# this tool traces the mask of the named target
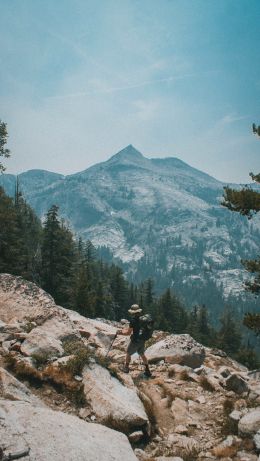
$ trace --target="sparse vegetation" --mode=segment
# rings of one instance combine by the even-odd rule
[[[72,389],[67,388],[63,387],[63,391],[69,400],[77,407],[83,407],[86,403],[86,398],[84,392],[84,387],[82,383],[81,382],[78,386]]]
[[[219,446],[221,447],[217,447],[212,450],[213,455],[218,457],[221,458],[231,458],[235,456],[238,450],[239,449],[235,446],[229,446],[223,447]]]
[[[227,398],[226,398],[223,403],[223,412],[225,416],[227,416],[234,410],[234,406],[235,402],[233,399]]]
[[[89,363],[90,358],[93,357],[93,353],[84,344],[81,340],[72,340],[68,341],[64,341],[63,346],[64,350],[67,355],[74,355],[64,364],[60,363],[59,367],[67,371],[72,375],[76,375],[81,374],[83,369],[85,365]]]
[[[153,404],[150,398],[146,394],[145,392],[141,392],[140,390],[138,394],[143,404],[150,423],[151,423],[151,427],[152,433],[151,435],[154,435],[156,431],[157,425],[157,420],[156,418]]]
[[[45,365],[46,365],[49,359],[49,355],[45,352],[40,352],[36,353],[33,353],[31,356],[32,359],[36,367],[36,368],[40,368]]]
[[[190,377],[188,371],[185,369],[181,371],[179,375],[179,379],[185,381],[189,381],[190,379]]]
[[[172,368],[171,367],[168,371],[168,376],[169,378],[173,378],[175,375],[175,370]]]
[[[183,461],[196,461],[199,454],[199,449],[195,447],[190,447],[192,448],[188,448],[183,451],[182,451],[181,455],[176,455],[175,453],[175,456],[181,456],[183,459]]]
[[[208,379],[205,375],[201,375],[200,378],[199,383],[203,389],[209,392],[214,392],[215,389],[214,388]]]
[[[5,365],[7,368],[8,369],[13,370],[15,366],[16,362],[15,356],[10,352],[8,353],[4,356],[4,361]]]
[[[26,333],[30,333],[37,325],[36,323],[32,321],[28,321],[24,326],[23,328]]]
[[[234,409],[235,401],[234,399],[226,398],[223,403],[223,414],[224,418],[223,425],[221,429],[221,433],[224,435],[235,434],[237,434],[237,428],[238,430],[237,423],[233,420],[231,419],[229,415]],[[222,456],[232,456],[230,455],[220,455]],[[219,455],[215,455],[218,456],[220,456]]]
[[[4,356],[4,360],[6,368],[10,370],[19,378],[23,379],[27,379],[30,383],[34,385],[39,386],[41,382],[41,373],[28,363],[25,361],[21,360],[17,360],[16,356],[10,352]]]

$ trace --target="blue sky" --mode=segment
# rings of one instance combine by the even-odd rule
[[[130,143],[148,157],[164,157],[175,156],[223,181],[238,182],[249,182],[248,171],[260,171],[260,140],[251,134],[251,122],[260,123],[260,66],[259,53],[260,31],[260,0],[43,0],[0,0],[0,37],[1,41],[0,96],[0,118],[7,122],[12,158],[6,161],[7,172],[18,173],[35,167],[67,174],[82,170],[109,157]]]

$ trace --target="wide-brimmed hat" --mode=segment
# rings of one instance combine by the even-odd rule
[[[139,306],[138,304],[133,304],[128,311],[130,314],[134,314],[141,313],[142,311],[142,310]]]

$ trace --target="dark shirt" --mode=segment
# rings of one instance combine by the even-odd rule
[[[140,321],[139,317],[133,317],[130,319],[130,323],[129,327],[133,329],[133,334],[132,332],[131,339],[134,341],[138,341],[140,338],[140,330],[141,328]]]

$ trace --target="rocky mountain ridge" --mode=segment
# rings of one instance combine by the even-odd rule
[[[251,372],[221,351],[204,347],[188,335],[183,334],[177,335],[156,331],[148,344],[147,353],[152,372],[152,378],[146,381],[138,358],[134,357],[129,376],[121,371],[127,344],[127,337],[114,335],[121,324],[100,319],[87,319],[77,313],[56,305],[49,295],[32,283],[8,274],[0,274],[0,459],[5,460],[9,454],[24,453],[22,460],[35,461],[59,460],[78,461],[118,461],[122,459],[129,461],[208,461],[212,460],[257,461],[260,448],[260,383],[257,372]],[[112,340],[114,345],[107,356]]]
[[[191,167],[177,158],[147,159],[131,145],[104,162],[93,166],[77,174],[64,176],[39,170],[33,170],[19,175],[20,187],[26,199],[42,218],[48,209],[54,204],[59,205],[61,215],[69,224],[74,232],[85,239],[89,239],[97,246],[108,247],[118,262],[122,264],[129,278],[135,282],[151,277],[155,280],[158,287],[172,286],[189,304],[198,302],[207,304],[207,299],[200,299],[200,293],[211,286],[211,299],[213,290],[224,295],[226,299],[230,296],[235,298],[244,293],[243,282],[248,276],[241,265],[241,259],[254,257],[259,248],[260,234],[260,223],[258,217],[249,222],[246,218],[233,214],[221,206],[224,184],[208,175]],[[15,177],[11,175],[1,175],[0,182],[9,194],[13,195],[15,184]]]

